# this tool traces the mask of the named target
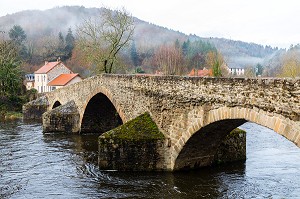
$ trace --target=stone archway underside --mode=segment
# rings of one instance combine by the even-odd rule
[[[191,137],[187,142],[184,147],[181,151],[177,158],[175,163],[174,170],[187,169],[194,169],[200,167],[211,165],[215,154],[218,147],[225,137],[227,135],[234,129],[248,121],[241,119],[234,119],[232,120],[224,120],[213,123],[206,126],[202,128]]]
[[[101,134],[114,128],[124,123],[122,121],[116,109],[110,100],[104,94],[100,93],[99,93],[92,97],[88,103],[84,112],[82,121],[81,126],[81,133],[97,133]]]
[[[226,136],[229,132],[247,121],[255,123],[273,130],[295,144],[300,147],[300,127],[298,121],[294,121],[281,115],[264,111],[256,108],[232,107],[222,107],[217,109],[213,109],[205,111],[202,106],[197,109],[195,109],[190,112],[186,120],[191,121],[183,128],[179,125],[174,124],[171,137],[172,141],[171,154],[170,170],[176,170],[186,168],[192,168],[205,166],[210,164],[216,148],[224,136]],[[176,122],[180,124],[180,120]]]

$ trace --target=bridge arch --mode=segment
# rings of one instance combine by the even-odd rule
[[[171,151],[172,155],[171,166],[172,170],[176,170],[201,167],[202,166],[207,166],[211,164],[216,151],[218,147],[227,134],[228,134],[234,129],[246,122],[249,121],[273,130],[287,139],[291,141],[300,147],[300,126],[299,121],[293,121],[281,115],[271,113],[255,108],[229,107],[224,107],[207,111],[207,113],[202,107],[198,110],[194,110],[188,115],[193,115],[193,117],[189,118],[192,122],[188,125],[188,129],[189,130],[175,133],[180,135],[178,140],[173,139],[173,144]],[[176,128],[172,130],[176,130]]]
[[[61,102],[57,100],[56,100],[52,106],[51,105],[52,109],[53,109],[61,105]]]
[[[123,124],[124,119],[124,115],[118,103],[114,99],[110,91],[103,87],[100,87],[93,92],[88,96],[86,101],[83,107],[83,110],[81,116],[81,133],[87,133],[92,132],[103,133],[116,127]]]

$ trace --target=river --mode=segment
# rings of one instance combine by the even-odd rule
[[[179,172],[130,172],[100,171],[97,167],[97,136],[93,135],[47,134],[43,134],[41,124],[28,124],[20,122],[0,123],[0,198],[28,199],[41,198],[157,198],[252,198],[300,198],[300,149],[283,137],[268,129],[252,123],[246,123],[241,128],[247,131],[247,161],[235,163],[227,165],[201,169],[197,171]]]

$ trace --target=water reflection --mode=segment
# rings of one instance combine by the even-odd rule
[[[300,194],[300,150],[291,142],[271,131],[254,124],[248,123],[242,126],[247,132],[247,161],[234,163],[229,165],[202,169],[197,171],[168,173],[169,172],[118,172],[100,171],[97,167],[97,135],[58,134],[58,133],[43,134],[41,124],[26,124],[18,122],[0,124],[0,198],[134,198],[257,198],[297,198]]]

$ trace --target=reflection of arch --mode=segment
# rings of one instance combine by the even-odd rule
[[[112,129],[122,124],[123,124],[122,120],[117,110],[111,100],[104,94],[100,92],[90,98],[85,107],[84,112],[82,117],[81,128],[81,132],[84,133],[103,133]]]
[[[53,109],[61,105],[62,104],[58,101],[57,101],[53,104],[52,109]]]
[[[282,135],[291,141],[299,145],[300,138],[299,123],[278,115],[269,113],[265,111],[257,109],[234,107],[231,108],[227,107],[222,107],[222,108],[211,110],[204,113],[203,108],[199,110],[195,110],[189,115],[197,115],[190,119],[194,122],[189,125],[187,131],[183,132],[177,132],[177,134],[181,135],[176,143],[172,147],[172,168],[175,170],[192,168],[210,165],[218,147],[224,138],[230,131],[248,121],[267,127]]]

